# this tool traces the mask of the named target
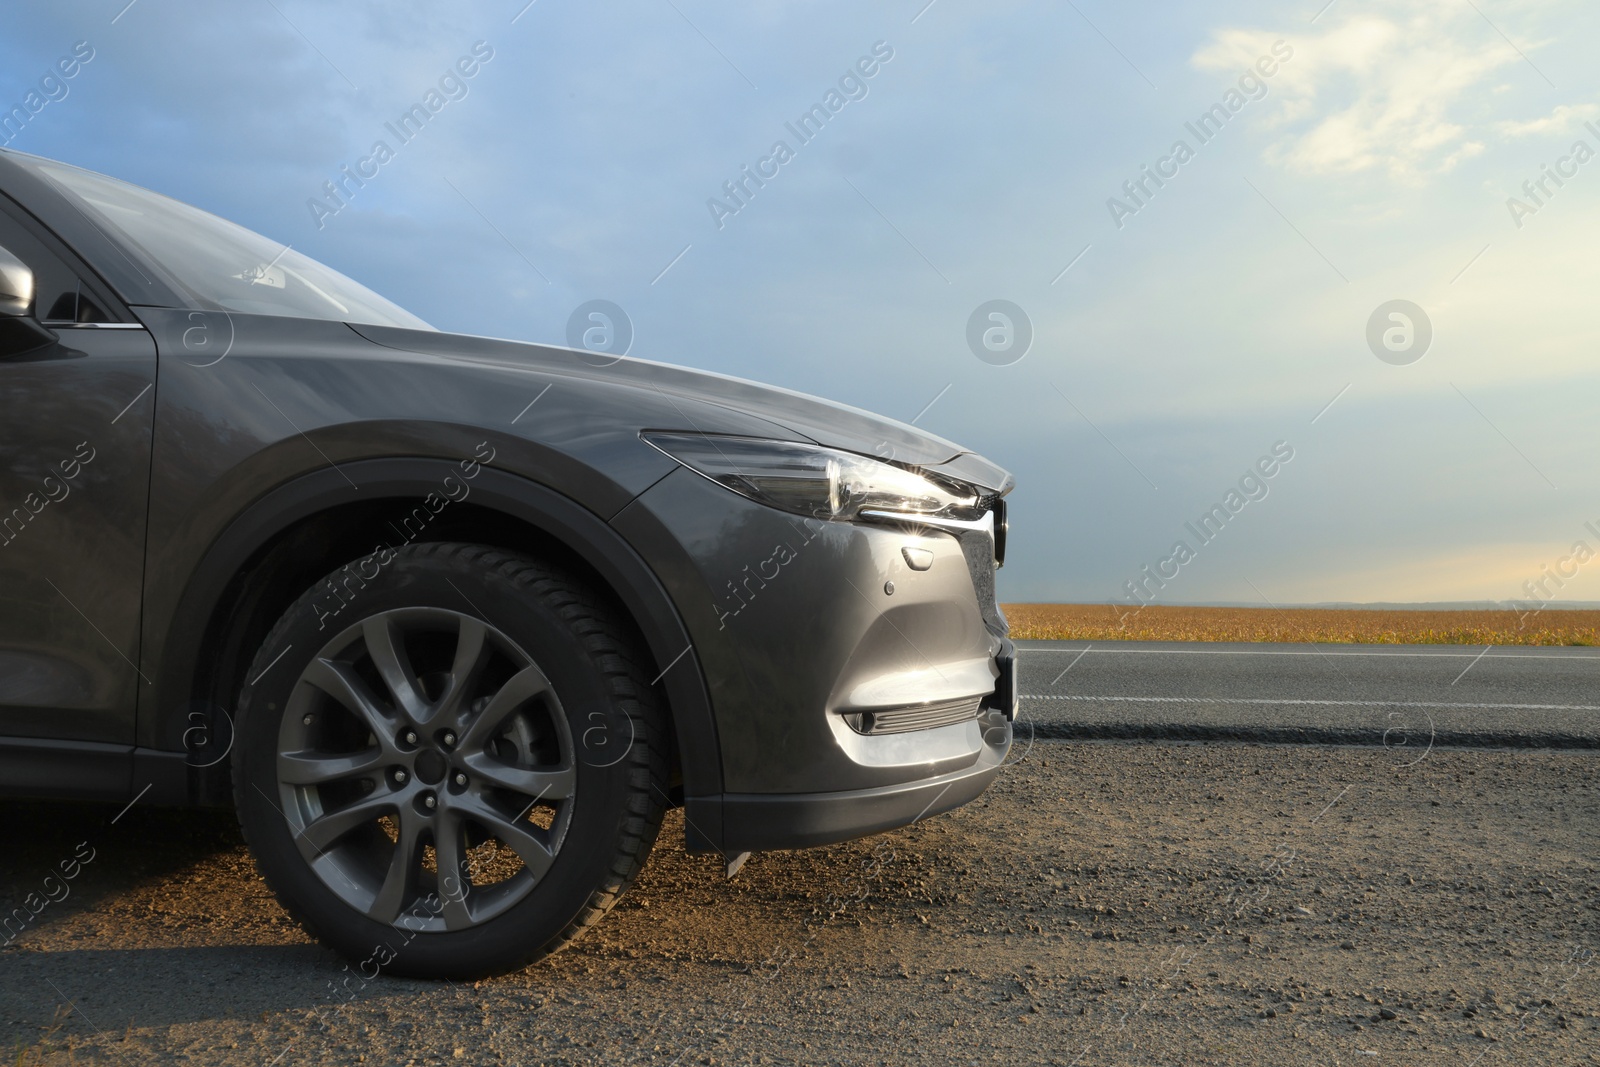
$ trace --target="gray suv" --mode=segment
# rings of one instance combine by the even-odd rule
[[[682,806],[687,848],[723,855],[731,872],[749,851],[817,846],[897,827],[971,801],[993,780],[1012,740],[1014,657],[993,585],[1005,549],[1007,472],[945,440],[846,406],[710,373],[584,351],[442,333],[349,279],[271,240],[171,199],[60,163],[0,150],[0,792],[24,796],[234,806],[262,873],[291,914],[333,949],[399,974],[458,977],[507,970],[559,948],[604,914],[640,872],[667,807]]]

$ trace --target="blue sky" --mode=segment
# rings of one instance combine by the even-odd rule
[[[445,4],[60,0],[10,12],[0,51],[0,107],[17,103],[81,40],[95,53],[11,145],[125,178],[239,221],[346,272],[443,328],[563,344],[571,311],[592,298],[620,304],[634,325],[633,354],[773,382],[907,419],[986,454],[1016,472],[1011,556],[1000,587],[1008,600],[1114,600],[1149,566],[1173,575],[1157,593],[1161,603],[1512,600],[1582,539],[1600,551],[1600,475],[1591,438],[1599,404],[1600,162],[1573,156],[1576,140],[1599,152],[1598,11],[1588,4],[1520,0],[1264,3],[783,2],[501,0]],[[1033,326],[1027,355],[1004,366],[977,358],[966,340],[969,315],[994,298],[1019,305]],[[1368,346],[1368,319],[1393,299],[1419,305],[1433,330],[1421,359],[1386,363]],[[387,130],[480,42],[493,52],[409,144]],[[1294,450],[1208,544],[1187,529],[1280,442]],[[786,129],[877,47],[893,50],[807,144]],[[321,227],[308,202],[381,139],[394,156]],[[783,140],[793,155],[721,225],[707,202]],[[1600,600],[1600,559],[1555,590],[1560,601]],[[1217,104],[1227,121],[1202,140],[1187,127]],[[1129,197],[1145,166],[1171,175]]]

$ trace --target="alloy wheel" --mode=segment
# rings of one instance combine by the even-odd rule
[[[469,615],[437,608],[403,608],[372,615],[334,637],[310,660],[292,691],[280,726],[276,764],[280,805],[301,855],[324,885],[354,909],[380,922],[418,931],[458,931],[481,924],[525,898],[549,870],[566,834],[577,785],[574,749],[565,713],[545,674],[527,653],[497,629]]]

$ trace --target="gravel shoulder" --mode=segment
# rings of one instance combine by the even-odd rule
[[[49,883],[56,896],[0,954],[0,1040],[15,1063],[770,1063],[1345,1064],[1370,1062],[1600,1064],[1600,794],[1600,766],[1585,752],[1435,750],[1410,767],[1385,748],[1039,741],[975,804],[906,830],[816,851],[756,855],[732,882],[711,858],[685,855],[675,813],[640,883],[607,920],[565,953],[515,975],[467,985],[370,978],[308,942],[265,892],[227,814],[130,810],[89,806],[0,803],[9,829],[0,893],[7,914]],[[58,872],[77,855],[77,877],[64,882]]]

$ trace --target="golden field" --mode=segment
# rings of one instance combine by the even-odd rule
[[[1097,640],[1502,645],[1600,645],[1600,610],[1555,610],[1526,614],[1508,610],[1423,610],[1224,608],[1160,606],[1118,609],[1106,604],[1003,604],[1013,638],[1021,640]]]

